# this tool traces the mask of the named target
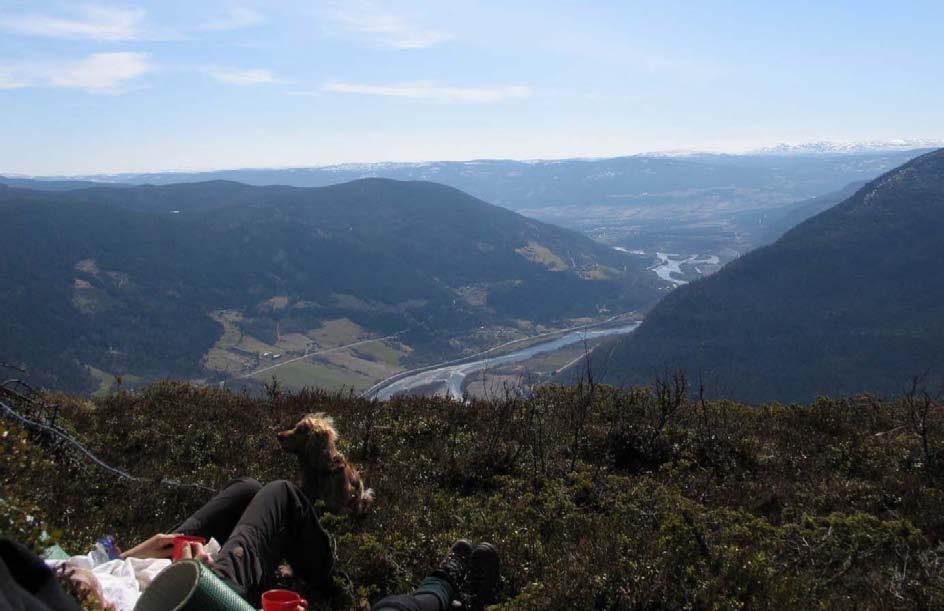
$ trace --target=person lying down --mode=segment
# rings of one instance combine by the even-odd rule
[[[250,477],[232,481],[202,507],[167,534],[156,534],[113,558],[102,551],[61,561],[46,561],[52,568],[64,564],[75,569],[72,577],[94,591],[115,611],[130,611],[156,576],[171,564],[175,537],[186,535],[206,540],[207,545],[192,541],[181,549],[180,559],[194,559],[204,562],[216,576],[255,608],[260,608],[263,593],[278,586],[279,566],[286,560],[292,568],[294,587],[304,600],[332,600],[338,592],[334,580],[334,557],[329,535],[320,524],[315,510],[298,486],[284,479],[263,485]],[[466,609],[482,609],[494,600],[499,580],[499,559],[496,549],[486,542],[475,545],[461,539],[454,544],[438,567],[410,594],[388,597],[374,604],[374,610],[401,611],[445,611],[458,598]]]

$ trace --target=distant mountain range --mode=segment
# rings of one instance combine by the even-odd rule
[[[144,174],[121,174],[78,177],[22,177],[0,178],[0,182],[25,188],[68,189],[114,185],[157,185],[225,180],[260,186],[275,185],[306,187],[320,187],[365,178],[432,181],[454,187],[486,201],[514,210],[537,210],[554,206],[633,205],[638,198],[656,203],[679,190],[739,189],[777,192],[785,203],[836,190],[856,180],[863,180],[888,170],[923,152],[920,147],[857,150],[848,155],[822,159],[820,145],[802,145],[794,151],[787,145],[750,155],[732,155],[701,153],[636,155],[616,158],[518,161],[489,159],[469,161],[438,161],[419,163],[371,163],[302,168],[266,169],[239,169],[197,172],[167,172]],[[794,154],[786,155],[771,154],[782,147]]]
[[[427,163],[395,163],[351,164],[312,168],[223,170],[211,172],[101,175],[90,180],[46,178],[37,183],[19,178],[0,179],[11,186],[62,190],[106,185],[117,186],[227,180],[253,185],[326,186],[364,178],[431,181],[452,186],[483,200],[553,224],[576,229],[608,244],[649,252],[715,253],[726,259],[762,244],[769,232],[765,221],[783,216],[793,204],[839,190],[854,182],[864,183],[924,152],[894,148],[830,154],[804,152],[728,155],[697,153],[640,155],[605,159],[436,161]]]
[[[324,188],[259,187],[223,182],[58,191],[0,187],[0,276],[5,280],[0,300],[4,323],[0,328],[0,361],[27,364],[33,380],[56,387],[89,390],[101,372],[146,378],[170,375],[213,378],[234,363],[241,367],[264,351],[278,352],[292,336],[299,351],[319,347],[308,342],[343,323],[355,339],[402,332],[403,355],[447,353],[450,337],[488,325],[524,326],[644,307],[658,299],[662,285],[640,262],[575,232],[548,225],[486,203],[450,187],[430,183],[367,179]]]
[[[790,230],[776,243],[743,256],[713,276],[677,288],[653,309],[637,333],[594,354],[599,378],[617,384],[648,382],[652,376],[677,369],[685,370],[694,382],[703,382],[710,393],[753,402],[810,400],[819,394],[844,395],[866,391],[896,396],[905,390],[913,376],[927,372],[944,380],[944,201],[944,149],[924,155],[867,184],[848,199]]]
[[[858,154],[876,152],[905,151],[936,148],[944,146],[944,140],[916,139],[892,139],[894,140],[876,141],[842,142],[823,141],[797,144],[780,144],[759,149],[751,154],[764,155],[809,155]]]

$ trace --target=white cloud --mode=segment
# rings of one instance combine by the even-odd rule
[[[262,69],[248,69],[246,70],[217,70],[211,71],[211,75],[216,79],[222,82],[230,84],[240,85],[276,84],[284,82],[276,77],[268,70]]]
[[[370,0],[348,0],[342,3],[335,3],[334,18],[348,30],[368,37],[385,46],[400,49],[412,49],[427,48],[452,38],[450,34],[414,24],[405,18],[380,7]]]
[[[95,53],[80,61],[67,64],[51,69],[48,75],[48,83],[54,86],[80,88],[95,92],[114,93],[120,91],[121,85],[148,72],[151,68],[147,54],[132,52],[115,52],[113,53]]]
[[[210,30],[232,30],[244,28],[257,24],[264,20],[261,14],[251,9],[243,7],[233,7],[228,12],[217,19],[204,24],[203,29]]]
[[[118,8],[93,5],[88,5],[76,9],[74,18],[57,17],[32,13],[0,15],[0,29],[16,34],[71,39],[88,39],[112,42],[134,40],[140,36],[139,26],[146,12],[139,8]]]
[[[425,100],[442,101],[479,102],[496,102],[512,99],[520,99],[530,97],[531,91],[528,87],[519,85],[487,87],[462,87],[440,86],[428,81],[413,83],[381,85],[362,84],[341,82],[330,82],[325,84],[323,88],[327,92],[399,97]]]
[[[92,93],[121,93],[126,82],[143,75],[152,69],[148,54],[141,53],[124,52],[92,54],[78,61],[49,62],[19,62],[0,65],[0,90],[33,87],[52,87],[84,89]]]

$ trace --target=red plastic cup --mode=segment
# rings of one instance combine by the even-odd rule
[[[192,536],[180,535],[176,535],[173,541],[172,561],[177,561],[183,558],[184,550],[192,543],[197,543],[204,544],[208,541],[205,538]]]
[[[308,602],[295,592],[289,590],[279,589],[274,589],[265,592],[262,596],[262,603],[263,611],[295,611],[300,606],[304,609],[308,609]]]

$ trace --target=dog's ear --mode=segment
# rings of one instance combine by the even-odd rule
[[[313,426],[317,427],[334,429],[334,422],[333,417],[323,412],[318,412],[316,413],[311,413],[306,415],[305,419],[310,421]]]
[[[306,432],[314,430],[317,422],[322,414],[310,413],[303,416],[296,425],[296,428],[301,432]]]
[[[330,461],[330,457],[334,452],[336,434],[331,427],[326,427],[322,419],[315,419],[310,422],[310,427],[303,432],[304,438],[304,454],[310,459],[322,464],[326,459]]]
[[[338,440],[339,435],[334,426],[333,418],[323,413],[316,413],[307,415],[305,419],[309,422],[311,434],[325,439],[329,445],[333,448]]]

